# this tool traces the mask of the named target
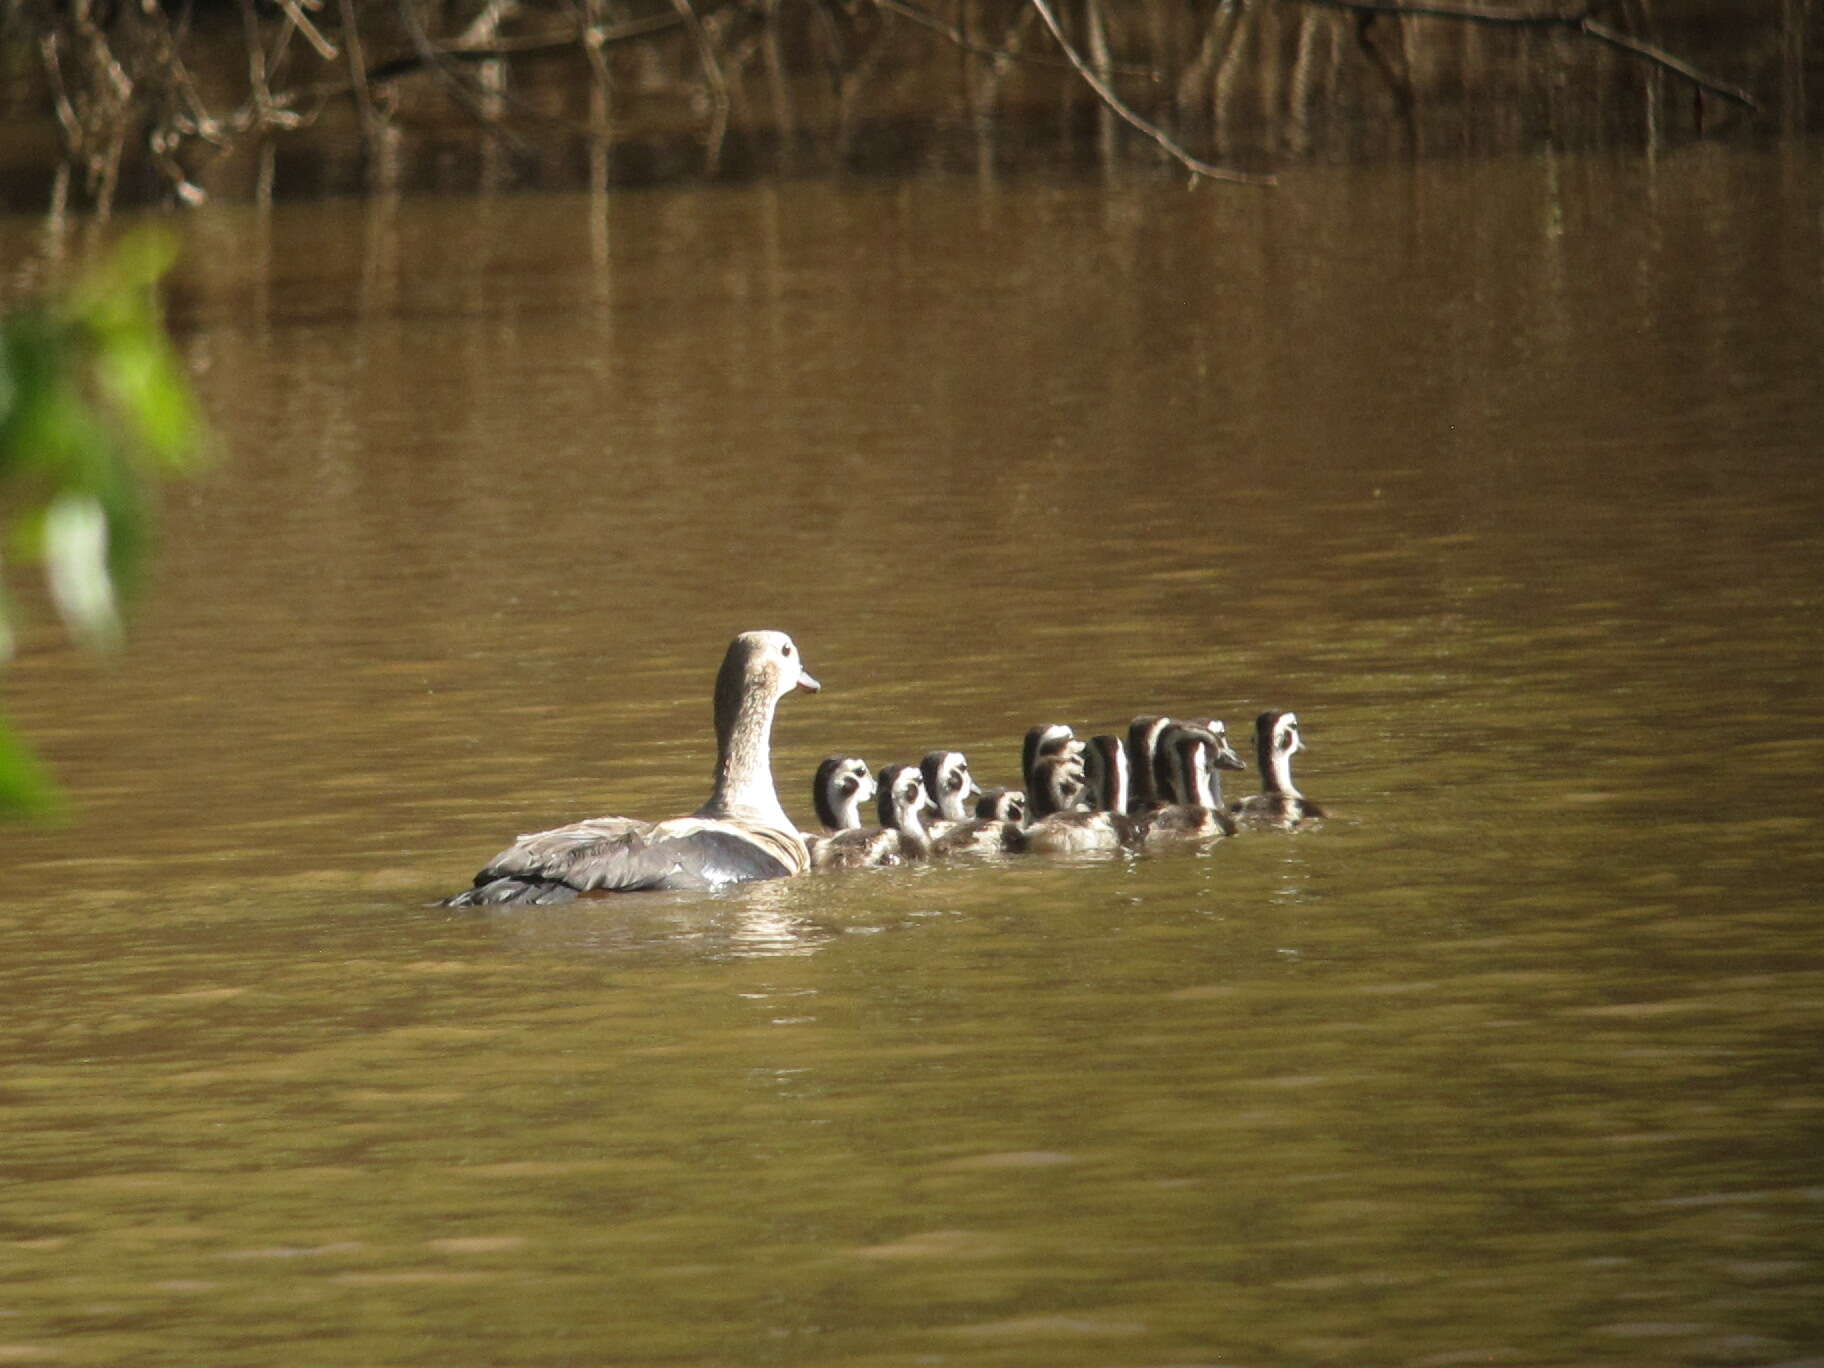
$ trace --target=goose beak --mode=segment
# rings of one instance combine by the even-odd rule
[[[1245,762],[1234,750],[1224,737],[1219,743],[1212,757],[1215,768],[1235,770],[1244,770],[1248,767]]]
[[[821,691],[822,684],[807,672],[801,669],[795,687],[802,690],[815,693]]]

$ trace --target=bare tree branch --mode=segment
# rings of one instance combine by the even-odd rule
[[[1162,130],[1147,121],[1126,105],[1068,40],[1056,15],[1046,0],[1028,0],[1078,73],[1104,103],[1131,126],[1143,133],[1194,174],[1215,180],[1252,185],[1270,185],[1278,183],[1275,176],[1242,172],[1204,162],[1190,155]]]

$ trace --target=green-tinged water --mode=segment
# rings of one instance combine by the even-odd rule
[[[159,570],[122,658],[97,667],[38,632],[6,673],[0,701],[67,783],[78,815],[65,830],[8,830],[0,925],[0,1361],[50,1364],[997,1365],[1803,1365],[1824,1355],[1824,848],[1812,834],[1824,755],[1824,474],[1824,237],[1816,156],[1699,150],[1658,161],[1561,160],[1306,172],[1263,194],[1132,183],[922,181],[281,208],[199,213],[172,312],[229,459],[167,500]],[[1237,734],[1265,707],[1296,708],[1310,744],[1298,777],[1334,814],[1320,826],[1124,860],[956,863],[480,915],[431,907],[516,834],[586,815],[686,812],[708,786],[710,683],[728,636],[750,626],[791,630],[826,691],[782,703],[774,759],[788,808],[808,823],[810,771],[833,749],[885,763],[959,746],[985,783],[1010,783],[1031,722],[1115,731],[1140,711],[1223,717]],[[31,247],[31,224],[0,224],[8,260]]]

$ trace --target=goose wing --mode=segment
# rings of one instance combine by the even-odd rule
[[[708,889],[730,883],[779,877],[804,871],[809,861],[799,836],[740,822],[687,818],[653,824],[627,818],[600,818],[525,836],[497,856],[477,875],[472,888],[448,900],[449,906],[565,902],[583,893],[678,889]]]

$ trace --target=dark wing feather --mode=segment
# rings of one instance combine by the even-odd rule
[[[527,836],[495,857],[476,877],[474,887],[445,901],[451,906],[565,902],[583,893],[712,888],[729,883],[780,877],[797,872],[777,849],[778,835],[728,822],[682,819],[655,825],[624,818],[603,818]]]

